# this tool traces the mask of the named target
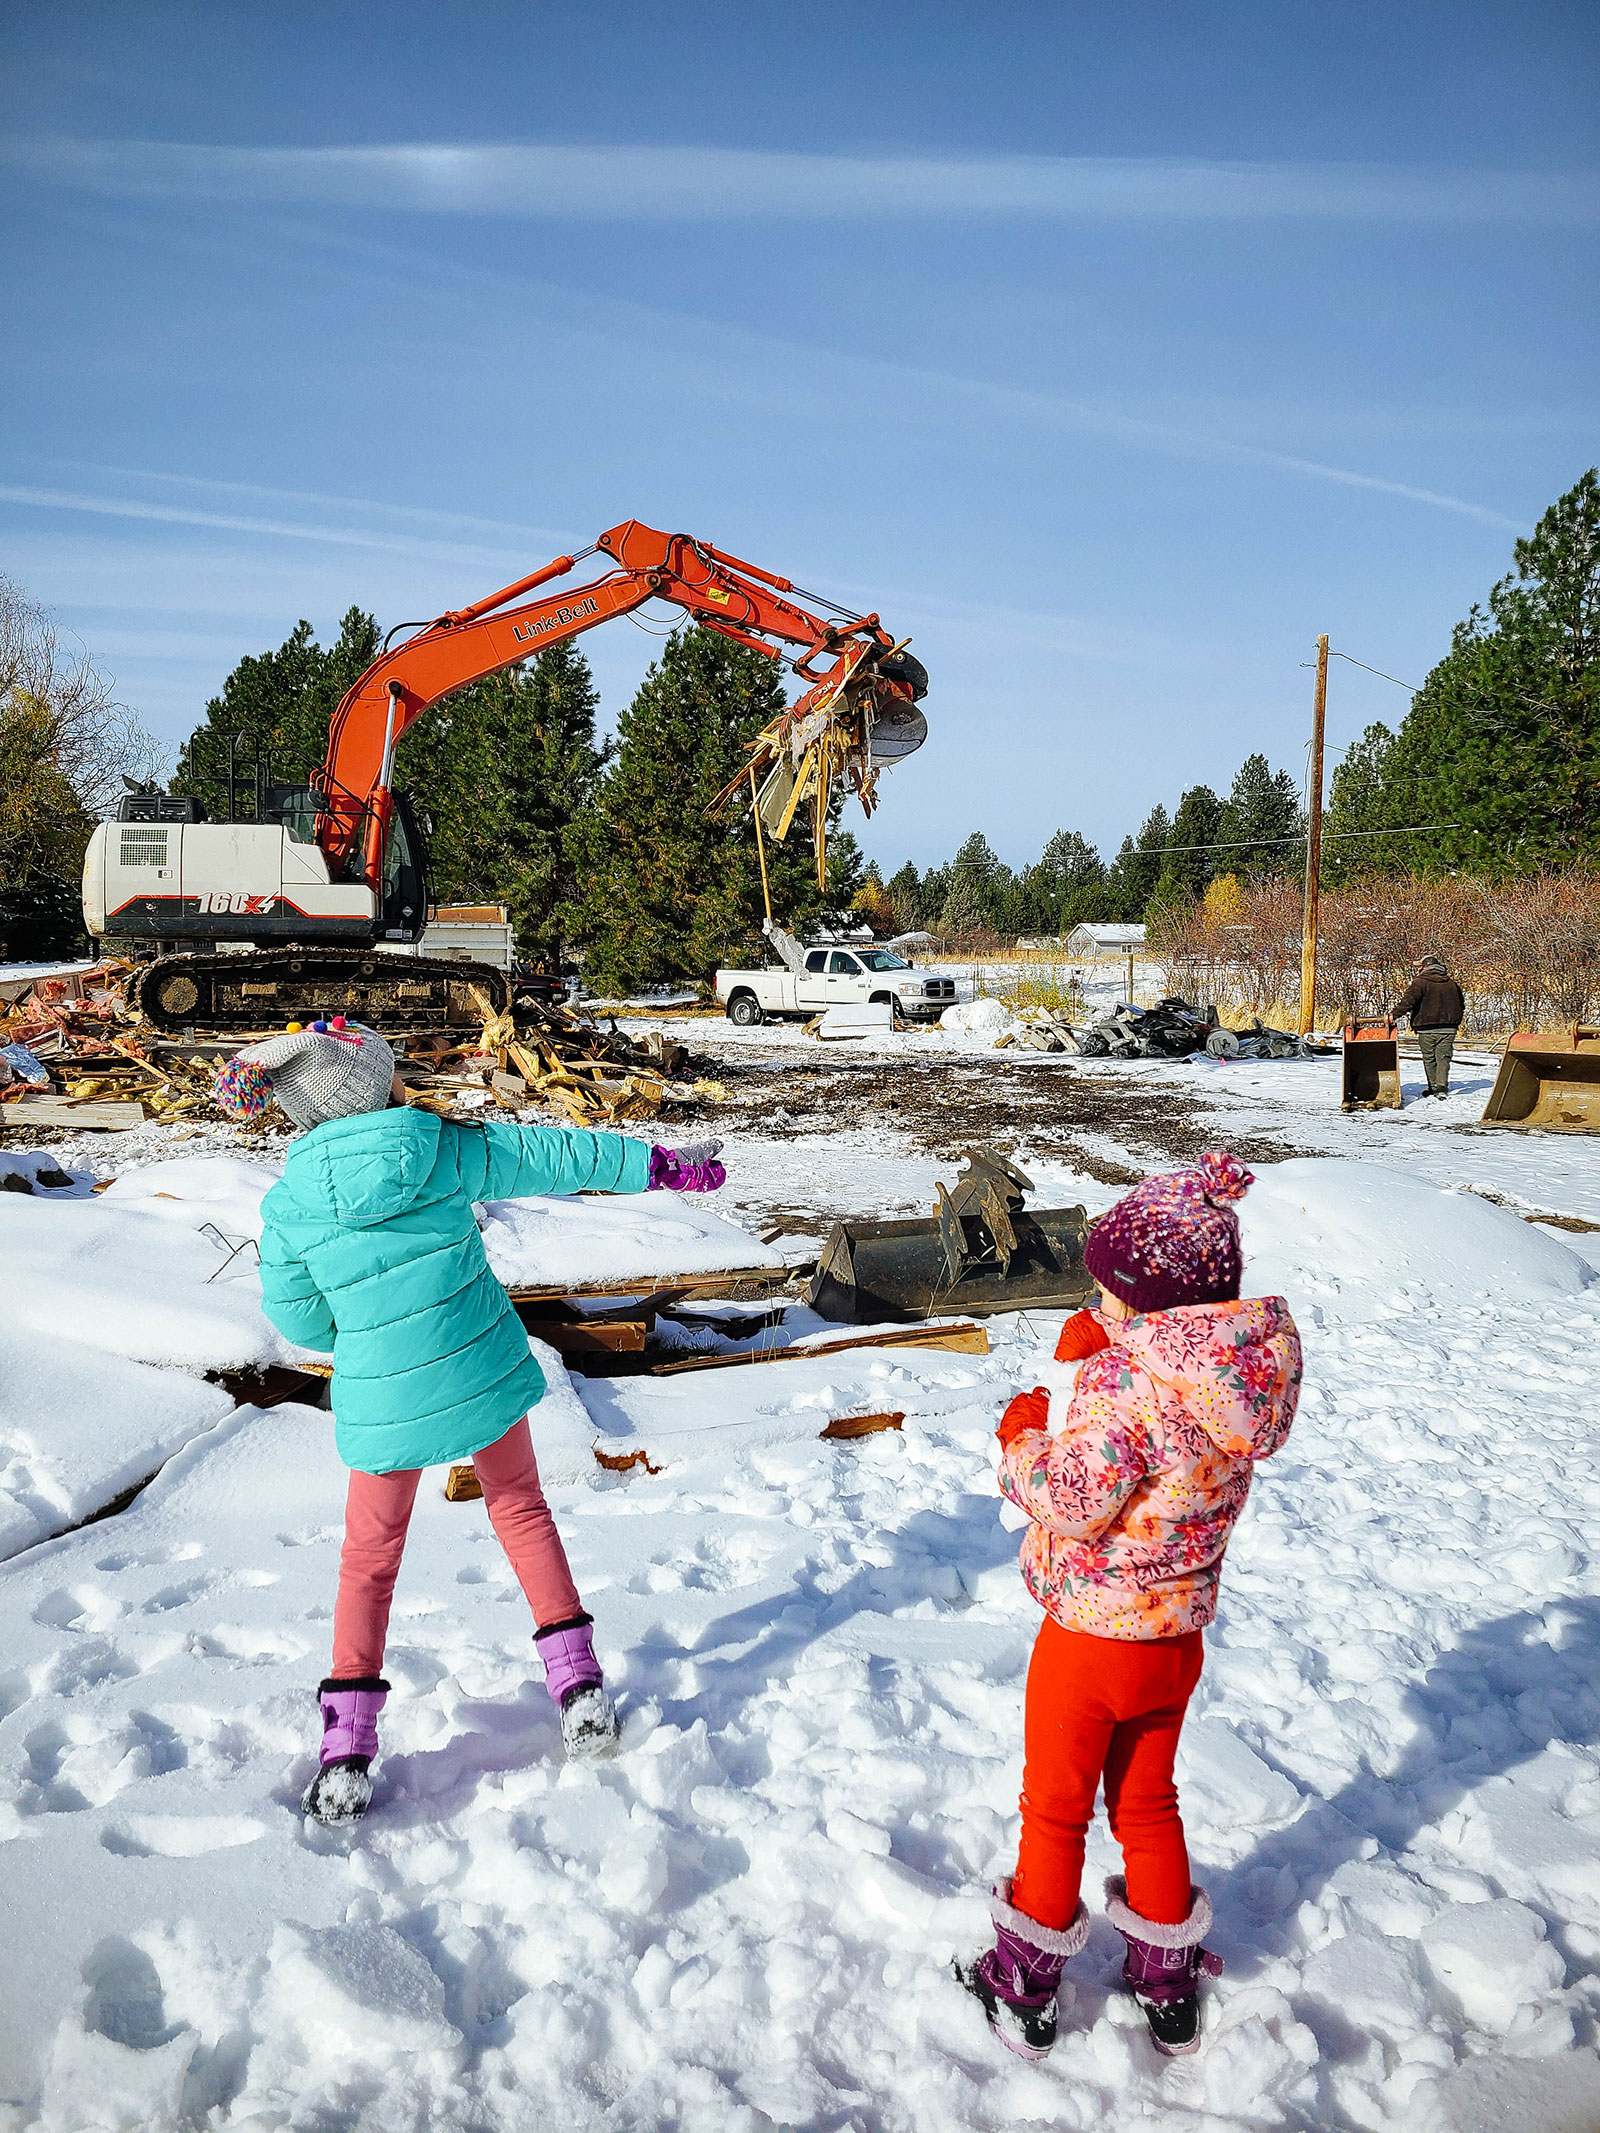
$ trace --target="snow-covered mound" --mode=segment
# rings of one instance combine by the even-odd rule
[[[1550,1234],[1469,1192],[1445,1190],[1383,1164],[1327,1158],[1303,1158],[1263,1167],[1239,1209],[1245,1256],[1245,1294],[1283,1294],[1297,1313],[1349,1321],[1479,1302],[1548,1304],[1586,1289],[1597,1278],[1589,1264]]]
[[[782,1264],[782,1255],[699,1201],[660,1191],[654,1194],[568,1198],[538,1197],[484,1203],[480,1225],[491,1268],[507,1286],[622,1281],[682,1273],[714,1272]]]
[[[259,1234],[259,1198],[275,1174],[259,1166],[222,1158],[158,1163],[118,1181],[100,1197],[84,1197],[86,1185],[42,1193],[0,1195],[0,1558],[86,1518],[229,1413],[235,1401],[203,1373],[294,1360],[303,1353],[280,1336],[262,1314],[253,1237]]]
[[[208,1219],[228,1234],[259,1239],[262,1227],[260,1204],[266,1192],[278,1181],[282,1167],[225,1156],[194,1156],[150,1163],[113,1180],[102,1196],[105,1201],[138,1206],[141,1211],[174,1220],[190,1228]]]
[[[993,998],[980,998],[945,1009],[940,1018],[940,1028],[948,1034],[990,1044],[1014,1025],[1014,1018],[1004,1002]]]

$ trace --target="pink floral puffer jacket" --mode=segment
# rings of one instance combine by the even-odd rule
[[[1031,1518],[1020,1556],[1024,1578],[1035,1598],[1062,1626],[1113,1639],[1150,1640],[1186,1633],[1214,1619],[1223,1552],[1248,1495],[1254,1462],[1276,1451],[1288,1434],[1296,1409],[1302,1372],[1301,1342],[1284,1298],[1267,1298],[1181,1306],[1123,1321],[1100,1319],[1113,1344],[1083,1361],[1063,1420],[1058,1417],[1062,1395],[1052,1397],[1052,1431],[1024,1430],[1004,1450],[999,1471],[1001,1490]]]

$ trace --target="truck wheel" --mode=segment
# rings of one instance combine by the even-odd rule
[[[748,991],[740,991],[730,998],[726,1011],[728,1020],[741,1027],[753,1027],[761,1025],[764,1019],[763,1009],[754,994]]]

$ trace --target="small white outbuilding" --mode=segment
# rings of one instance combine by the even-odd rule
[[[1146,942],[1146,927],[1139,924],[1082,923],[1072,929],[1066,940],[1067,952],[1074,956],[1124,955],[1131,951],[1136,953],[1143,950]]]

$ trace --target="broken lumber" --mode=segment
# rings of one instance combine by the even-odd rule
[[[6,1107],[5,1119],[8,1124],[68,1131],[128,1131],[146,1122],[147,1113],[143,1102],[135,1099],[105,1101],[49,1095],[25,1095]]]
[[[986,1329],[972,1322],[941,1327],[916,1327],[716,1356],[698,1357],[675,1363],[656,1366],[649,1374],[656,1377],[687,1372],[806,1359],[865,1348],[923,1348],[975,1354],[989,1354],[989,1341]]]
[[[818,1433],[823,1440],[849,1440],[886,1430],[901,1430],[905,1419],[905,1410],[835,1417]]]

